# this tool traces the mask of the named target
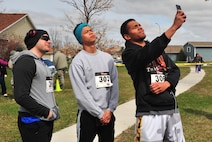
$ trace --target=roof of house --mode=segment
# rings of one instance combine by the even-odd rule
[[[187,44],[189,44],[194,46],[195,47],[212,47],[212,42],[197,42],[191,41],[186,43]]]
[[[21,19],[26,17],[28,15],[26,14],[9,13],[0,13],[0,22],[1,20],[0,28],[0,32],[8,28],[17,22],[21,20]]]
[[[179,45],[168,45],[166,49],[165,47],[165,52],[168,53],[180,53],[180,52],[183,48],[183,46]]]

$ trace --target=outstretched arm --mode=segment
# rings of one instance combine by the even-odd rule
[[[168,39],[172,39],[171,38],[175,33],[182,25],[186,20],[186,16],[184,12],[181,10],[177,10],[177,13],[176,13],[174,21],[172,25],[165,33],[165,34]]]

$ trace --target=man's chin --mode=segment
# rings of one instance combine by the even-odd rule
[[[139,42],[145,41],[143,40],[147,37],[146,36],[142,38],[140,38],[136,41]]]
[[[50,51],[51,50],[43,50],[43,52],[44,54]]]

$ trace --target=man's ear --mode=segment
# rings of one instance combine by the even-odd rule
[[[126,40],[130,40],[131,38],[128,34],[124,34],[124,39]]]

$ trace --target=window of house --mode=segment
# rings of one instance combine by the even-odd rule
[[[189,45],[187,48],[187,52],[191,52],[191,47]]]

